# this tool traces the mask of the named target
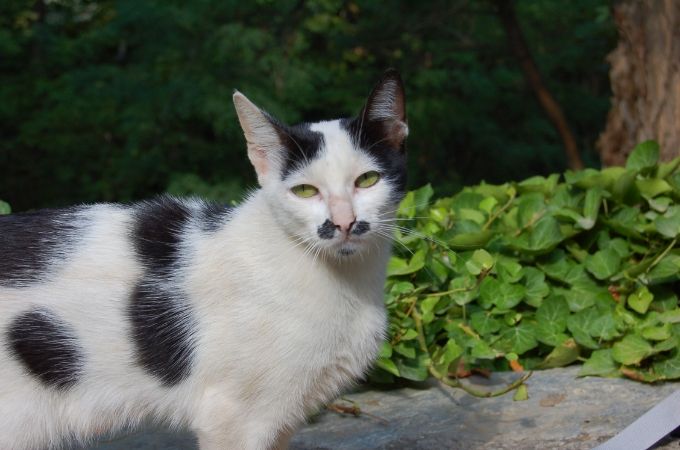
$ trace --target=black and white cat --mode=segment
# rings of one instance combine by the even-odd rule
[[[404,143],[407,133],[403,85],[396,71],[388,71],[371,93],[359,117],[289,126],[280,123],[236,91],[234,102],[260,186],[239,206],[232,210],[199,200],[164,197],[129,205],[98,204],[0,217],[0,450],[41,449],[134,426],[149,418],[196,431],[201,449],[284,449],[292,432],[313,412],[366,372],[377,353],[387,325],[382,290],[391,246],[389,223],[405,190],[406,158]]]

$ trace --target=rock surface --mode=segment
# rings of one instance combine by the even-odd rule
[[[576,378],[578,367],[537,372],[527,381],[529,400],[513,402],[512,393],[497,398],[479,399],[458,390],[446,388],[433,383],[421,388],[403,388],[394,390],[357,392],[343,397],[353,401],[367,414],[357,417],[327,411],[317,417],[296,435],[290,447],[295,450],[330,449],[485,449],[566,449],[573,450],[590,449],[611,437],[679,387],[671,383],[653,386],[620,379]],[[159,429],[137,432],[129,436],[100,442],[88,450],[193,450],[198,448],[191,433],[173,433]],[[476,385],[496,390],[518,375],[504,372],[488,380],[474,380]],[[680,448],[680,440],[667,438],[658,449]],[[351,404],[339,401],[343,406]]]

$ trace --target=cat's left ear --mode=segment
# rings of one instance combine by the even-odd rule
[[[384,74],[371,93],[362,112],[362,120],[372,122],[380,125],[385,139],[392,146],[398,149],[402,149],[405,140],[408,135],[409,130],[407,124],[405,102],[405,93],[402,80],[397,70],[393,69],[389,69]]]
[[[285,150],[285,146],[281,139],[281,125],[273,118],[259,108],[240,92],[236,91],[233,95],[233,99],[239,121],[247,142],[248,156],[256,171],[259,183],[263,185],[269,177],[271,173],[276,172],[277,166],[281,163],[280,159]]]

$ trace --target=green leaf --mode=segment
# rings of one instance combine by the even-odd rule
[[[485,341],[481,340],[474,340],[471,349],[471,357],[478,359],[484,359],[491,360],[495,359],[499,354],[491,348]]]
[[[390,358],[392,355],[392,347],[389,342],[383,342],[378,355],[379,358]]]
[[[536,319],[540,325],[543,323],[558,332],[564,331],[567,325],[567,321],[570,311],[566,301],[562,296],[552,296],[545,299],[537,310],[536,313]]]
[[[533,327],[525,323],[522,323],[514,327],[510,328],[501,334],[501,338],[499,345],[508,350],[516,353],[520,355],[538,346],[538,342],[535,337],[535,331]]]
[[[396,376],[400,376],[400,373],[397,367],[393,361],[387,358],[380,358],[376,361],[376,365],[380,368]]]
[[[529,248],[533,250],[546,250],[562,241],[563,237],[561,231],[558,221],[553,217],[549,216],[545,216],[538,221],[529,235]]]
[[[0,201],[0,215],[4,215],[12,213],[11,212],[11,208],[9,204],[1,200]]]
[[[525,302],[534,307],[539,307],[546,296],[550,293],[550,289],[548,285],[545,281],[545,274],[541,271],[532,267],[527,267],[523,269],[525,280],[524,284],[526,289],[525,294]]]
[[[680,255],[672,254],[668,254],[656,265],[653,267],[647,275],[647,281],[652,284],[670,281],[677,279],[680,272]]]
[[[512,259],[508,258],[501,258],[496,265],[496,269],[501,280],[507,283],[515,283],[519,281],[523,276],[522,267],[518,262]]]
[[[664,214],[657,217],[654,221],[655,230],[664,236],[670,238],[676,238],[680,233],[680,206],[670,206]]]
[[[655,362],[652,367],[653,367],[653,371],[664,379],[669,380],[680,379],[680,352],[676,351],[674,356],[660,361]]]
[[[641,314],[646,313],[654,297],[652,293],[648,289],[645,285],[639,288],[628,297],[627,302],[628,306],[635,311]]]
[[[606,249],[598,251],[587,259],[585,265],[587,270],[600,280],[604,280],[609,278],[617,273],[621,265],[621,257],[614,249]]]
[[[394,351],[408,358],[415,358],[416,356],[416,351],[414,347],[406,343],[400,343],[393,347]]]
[[[658,326],[650,326],[646,327],[641,330],[641,336],[647,340],[658,341],[664,341],[668,339],[672,336],[670,323],[666,323]],[[658,350],[656,346],[654,350]]]
[[[578,376],[594,376],[611,377],[618,376],[618,366],[613,357],[611,349],[604,349],[602,350],[597,350],[592,353],[590,358],[586,360],[579,372]]]
[[[527,386],[525,384],[521,384],[521,385],[517,387],[513,396],[513,401],[525,401],[529,398]]]
[[[466,263],[466,267],[469,273],[473,275],[479,275],[483,271],[488,271],[493,267],[495,262],[494,259],[486,250],[481,249],[475,251],[470,259]]]
[[[425,264],[426,250],[420,250],[414,253],[409,262],[407,262],[403,259],[395,256],[391,257],[388,263],[387,270],[387,276],[404,275],[414,273],[422,269]]]
[[[453,361],[462,355],[463,349],[458,345],[454,339],[449,339],[446,344],[443,348],[443,352],[441,358],[439,362],[442,365],[447,366]]]
[[[587,230],[592,228],[596,223],[599,211],[600,205],[602,202],[602,188],[592,188],[587,191],[584,202],[583,214],[583,218],[578,222],[580,227]]]
[[[636,186],[642,195],[646,198],[650,199],[667,192],[672,191],[672,187],[665,181],[661,179],[640,179],[635,182]]]
[[[481,335],[488,335],[496,332],[501,329],[501,322],[489,313],[483,311],[479,311],[474,313],[470,317],[470,322],[473,328]]]
[[[612,356],[614,360],[625,365],[637,365],[644,359],[652,354],[653,348],[650,343],[641,337],[636,335],[627,335],[620,341],[614,344],[612,350]]]
[[[656,165],[659,158],[659,145],[654,141],[648,140],[637,145],[629,156],[626,163],[626,169],[629,169],[638,171],[652,168]]]
[[[573,339],[566,339],[552,350],[546,357],[543,362],[538,367],[542,369],[549,368],[564,367],[576,361],[580,354],[580,348]]]

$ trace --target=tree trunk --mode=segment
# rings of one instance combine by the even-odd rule
[[[629,0],[614,5],[613,16],[619,31],[619,42],[617,48],[608,55],[607,60],[611,64],[610,77],[613,93],[612,104],[605,129],[598,139],[597,145],[604,165],[624,165],[627,156],[636,144],[652,138],[660,143],[662,160],[668,160],[680,155],[680,0],[649,0],[635,1]]]

